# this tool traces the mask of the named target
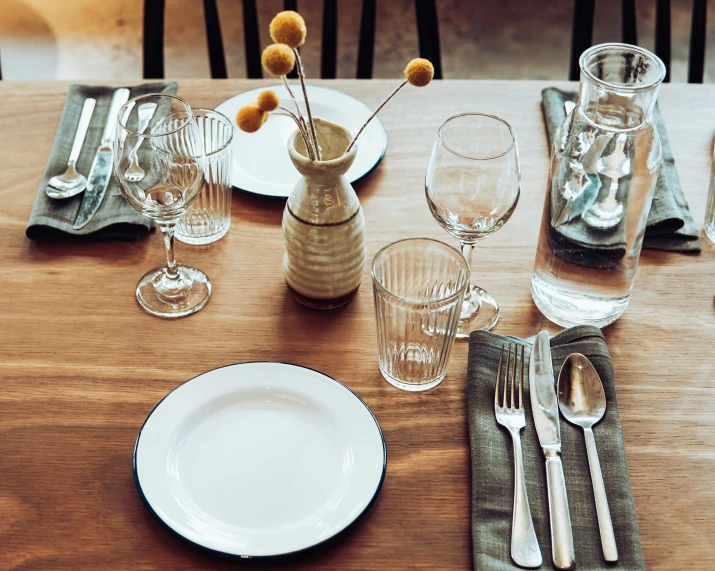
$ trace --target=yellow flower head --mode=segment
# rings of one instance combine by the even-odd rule
[[[293,49],[297,48],[305,42],[307,31],[304,19],[296,11],[282,11],[277,14],[271,22],[269,27],[270,35],[274,42],[286,45]]]
[[[268,113],[259,108],[256,104],[249,104],[240,109],[237,114],[236,119],[237,124],[241,130],[250,133],[257,132],[268,117]]]
[[[286,75],[293,70],[296,61],[294,53],[287,45],[278,43],[267,46],[263,51],[261,61],[264,68],[270,73],[275,76],[281,76]]]
[[[423,87],[430,83],[434,75],[434,69],[431,62],[422,58],[415,58],[408,63],[404,73],[407,80],[411,85],[418,87]]]
[[[260,93],[257,100],[257,105],[262,111],[267,112],[273,111],[279,106],[280,102],[278,97],[273,90],[267,90]]]

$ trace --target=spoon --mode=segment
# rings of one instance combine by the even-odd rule
[[[596,370],[587,357],[578,353],[568,355],[561,369],[558,381],[559,408],[562,415],[569,422],[583,428],[595,500],[603,553],[606,561],[613,562],[618,561],[618,555],[614,532],[592,427],[603,418],[606,408],[606,398],[601,380]]]
[[[65,199],[76,195],[84,191],[87,183],[86,177],[76,171],[76,162],[79,156],[86,135],[96,102],[94,98],[87,98],[84,102],[68,162],[66,171],[59,175],[53,176],[48,182],[46,193],[50,198],[57,199]]]

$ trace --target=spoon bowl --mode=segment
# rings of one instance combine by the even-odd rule
[[[51,198],[58,199],[63,199],[72,197],[84,191],[87,185],[87,181],[86,177],[76,171],[74,164],[70,164],[65,172],[60,175],[53,176],[49,181],[46,191],[47,195]]]
[[[570,422],[582,427],[591,427],[603,418],[606,408],[606,398],[602,383],[598,373],[588,358],[578,353],[572,353],[564,362],[559,375],[558,384],[559,407],[562,415]]]

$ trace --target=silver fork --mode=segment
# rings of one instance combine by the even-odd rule
[[[502,345],[498,368],[494,401],[496,421],[510,431],[513,444],[515,473],[511,544],[511,557],[516,564],[528,568],[538,568],[542,563],[542,557],[532,520],[525,483],[520,432],[526,426],[523,395],[524,361],[524,346],[509,344],[505,362],[505,347]],[[503,377],[503,392],[500,400],[500,383]],[[515,387],[517,383],[518,405],[515,401]],[[508,386],[510,399],[507,407]],[[519,360],[520,367],[516,368]]]
[[[138,136],[134,148],[129,152],[130,164],[124,175],[125,179],[130,182],[139,182],[144,178],[145,172],[139,164],[138,157],[138,149],[144,141],[144,137]],[[157,106],[156,103],[145,103],[140,106],[138,110],[138,134],[142,136],[155,112]]]

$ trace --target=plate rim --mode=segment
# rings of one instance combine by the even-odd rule
[[[143,504],[157,522],[173,535],[185,543],[199,549],[204,552],[232,559],[245,559],[268,560],[284,558],[312,550],[327,543],[346,532],[364,517],[373,505],[380,493],[386,476],[387,460],[387,447],[383,431],[374,413],[361,397],[345,384],[333,377],[311,367],[282,361],[258,360],[232,363],[206,370],[179,384],[165,395],[152,409],[143,422],[135,442],[133,456],[133,473],[135,485]],[[172,394],[183,386],[206,374],[228,367],[248,364],[278,364],[305,369],[319,374],[336,383],[345,389],[358,400],[371,416],[377,428],[382,446],[382,471],[379,481],[371,498],[365,506],[347,525],[328,537],[318,542],[300,549],[288,552],[266,555],[252,555],[232,553],[211,548],[196,542],[186,537],[163,520],[153,508],[146,497],[139,481],[137,462],[137,455],[140,438],[148,421],[160,405]]]
[[[349,183],[352,185],[357,184],[373,173],[376,168],[380,165],[386,154],[388,139],[387,131],[380,117],[376,114],[372,121],[378,120],[384,134],[384,139],[381,151],[378,159],[365,173]],[[287,200],[288,196],[280,196],[264,194],[239,187],[235,185],[231,182],[232,189],[253,196],[273,200]],[[373,111],[361,100],[347,93],[335,88],[307,83],[305,88],[310,87],[328,91],[333,91],[350,98],[365,106],[369,111]],[[216,110],[220,106],[234,98],[254,91],[264,90],[271,87],[257,87],[238,93],[218,103],[213,109]],[[276,84],[272,87],[278,86],[282,86],[282,84]],[[235,129],[236,128],[235,121],[232,120]]]

